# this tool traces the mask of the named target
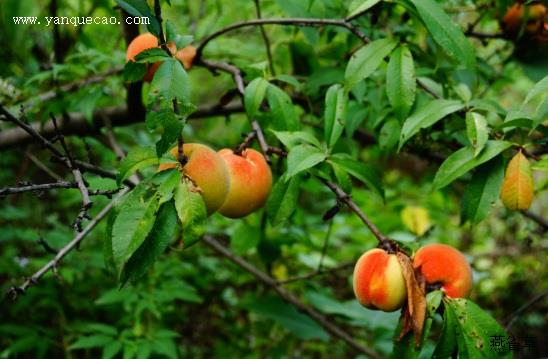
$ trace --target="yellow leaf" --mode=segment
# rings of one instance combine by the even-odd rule
[[[502,185],[500,197],[506,207],[511,210],[527,210],[530,206],[533,199],[534,192],[533,179],[529,162],[525,156],[520,151],[511,159],[507,167],[505,177]]]
[[[416,206],[406,206],[401,213],[401,218],[405,226],[411,231],[417,235],[421,236],[431,227],[431,223],[428,212],[425,208]]]

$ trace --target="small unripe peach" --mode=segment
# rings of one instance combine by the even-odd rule
[[[223,149],[218,152],[226,163],[230,178],[230,190],[226,199],[219,211],[223,215],[230,218],[239,218],[247,215],[264,206],[272,187],[272,176],[270,168],[263,155],[259,152],[253,149],[247,148],[240,154],[235,154],[231,149]]]
[[[183,146],[183,152],[187,159],[186,163],[182,168],[182,173],[194,183],[198,188],[204,200],[209,215],[218,210],[225,201],[229,191],[230,185],[228,170],[224,161],[219,154],[207,146],[196,143],[185,143]],[[159,166],[158,171],[174,168],[179,165],[175,163],[164,163]],[[176,157],[178,156],[178,148],[174,147],[170,152]]]
[[[402,268],[395,254],[390,254],[380,248],[376,248],[366,252],[360,257],[355,266],[353,278],[353,286],[355,295],[360,304],[371,309],[379,309],[388,312],[394,311],[402,307],[406,299],[407,295],[406,285]]]
[[[472,287],[472,271],[470,266],[464,255],[456,249],[448,245],[442,244],[431,244],[420,248],[415,254],[413,264],[414,268],[419,269],[425,279],[427,284],[432,285],[440,285],[442,290],[450,297],[455,298],[464,298],[468,296]]]

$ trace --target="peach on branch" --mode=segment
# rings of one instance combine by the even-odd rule
[[[247,215],[264,206],[272,187],[272,176],[270,168],[262,154],[256,150],[248,148],[243,150],[241,154],[237,154],[229,149],[223,149],[218,152],[226,163],[230,178],[230,189],[226,199],[219,211],[223,215],[230,218],[239,218]]]
[[[227,167],[225,162],[217,152],[205,145],[196,143],[185,143],[183,146],[183,152],[187,162],[182,166],[181,170],[184,176],[188,178],[196,185],[204,200],[209,215],[218,210],[224,202],[229,192],[230,184],[230,180]],[[177,163],[164,163],[159,166],[158,172],[160,171],[181,166]],[[178,157],[178,148],[174,147],[170,152],[176,157]]]
[[[450,297],[455,298],[464,298],[468,296],[472,287],[472,271],[470,266],[464,255],[456,249],[448,245],[442,244],[431,244],[420,248],[415,254],[413,264],[414,268],[420,270],[428,285],[439,285],[442,290]]]
[[[394,311],[402,307],[407,297],[407,290],[402,268],[395,254],[390,254],[384,250],[376,248],[366,252],[360,257],[355,266],[353,278],[353,287],[355,295],[360,304],[371,309],[379,309],[388,312]]]
[[[127,47],[126,54],[126,61],[135,61],[135,57],[142,52],[146,50],[159,47],[158,38],[150,33],[143,33],[134,38]],[[190,69],[196,53],[196,49],[192,46],[187,46],[177,51],[175,43],[169,41],[167,47],[172,55],[183,64],[185,69]],[[160,61],[151,64],[147,64],[147,72],[143,78],[144,81],[149,82],[153,79],[155,73],[161,65]]]

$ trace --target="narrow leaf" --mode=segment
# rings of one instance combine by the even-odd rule
[[[203,199],[197,188],[189,181],[186,180],[179,183],[174,195],[175,205],[179,219],[183,228],[183,238],[184,248],[187,248],[198,241],[205,232],[205,224],[207,217],[207,210]]]
[[[440,4],[433,0],[411,0],[435,42],[443,48],[447,54],[456,60],[462,62],[468,67],[474,66],[476,61],[474,48],[469,41],[464,35],[462,31],[443,10]]]
[[[384,190],[382,184],[381,177],[378,171],[373,167],[367,164],[336,154],[336,155],[331,156],[330,160],[337,164],[341,166],[353,177],[366,184],[372,191],[380,196],[380,198],[384,199]]]
[[[486,146],[478,156],[474,158],[474,149],[471,147],[464,147],[450,155],[442,164],[436,174],[433,183],[434,189],[439,189],[444,187],[477,166],[488,161],[511,146],[511,143],[503,141],[496,141],[492,140],[487,142]]]
[[[244,95],[244,99],[245,107],[248,118],[254,119],[256,114],[260,107],[260,106],[264,99],[269,83],[264,79],[259,77],[253,80],[246,86]]]
[[[406,119],[403,125],[400,138],[399,149],[401,149],[405,143],[421,129],[430,127],[443,118],[448,115],[464,108],[464,106],[460,101],[440,99],[437,99],[430,102],[426,105],[416,110],[410,117]]]
[[[335,84],[330,87],[327,91],[325,99],[325,110],[324,117],[325,121],[324,128],[324,132],[325,140],[329,148],[332,148],[340,137],[343,131],[346,120],[348,97],[344,89],[341,85]]]
[[[491,207],[498,197],[504,175],[504,165],[501,156],[498,156],[488,162],[478,167],[474,174],[470,183],[467,187],[462,198],[461,209],[461,223],[469,221],[473,224],[478,223],[487,217]]]
[[[295,176],[289,179],[284,174],[275,184],[267,202],[267,215],[272,225],[276,225],[288,219],[297,207],[297,203],[300,191],[301,176]]]
[[[300,128],[297,115],[289,95],[275,85],[269,84],[267,91],[267,100],[272,112],[274,123],[274,128],[278,130],[296,131]]]
[[[467,135],[469,140],[471,144],[474,149],[474,156],[477,156],[481,151],[487,142],[488,136],[487,122],[484,116],[478,113],[472,112],[468,112],[466,115],[466,125]]]
[[[412,54],[407,46],[400,46],[391,54],[387,70],[386,79],[386,86],[388,99],[398,119],[403,120],[409,113],[413,105],[415,99],[416,85],[416,81],[414,64]]]
[[[345,73],[345,86],[347,90],[351,90],[358,82],[363,80],[375,72],[382,62],[385,57],[388,56],[397,44],[396,42],[390,39],[380,39],[369,43],[353,54],[347,65]]]
[[[379,0],[356,0],[351,4],[350,9],[351,9],[346,19],[348,21],[354,18],[355,18],[369,9],[381,1]]]
[[[300,145],[293,148],[289,153],[287,158],[287,162],[288,166],[287,173],[288,178],[290,178],[297,174],[314,166],[326,159],[326,154],[321,150],[315,147],[308,145]]]

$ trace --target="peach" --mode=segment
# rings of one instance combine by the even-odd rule
[[[416,253],[414,257],[413,265],[415,269],[419,269],[425,279],[427,284],[434,285],[441,285],[441,289],[450,297],[455,298],[463,298],[468,296],[472,287],[472,270],[464,255],[456,249],[448,245],[442,244],[431,244],[420,248]]]
[[[511,36],[516,36],[521,29],[524,21],[528,21],[525,25],[525,32],[530,34],[539,32],[543,27],[546,24],[545,19],[547,11],[546,7],[542,4],[539,3],[527,5],[516,3],[508,9],[502,20],[504,31]]]
[[[235,154],[231,149],[223,149],[218,152],[227,165],[230,178],[230,189],[226,199],[219,211],[223,215],[230,218],[239,218],[247,215],[264,206],[272,187],[272,176],[270,168],[262,154],[254,149],[246,149],[240,154]]]
[[[395,254],[391,254],[379,248],[375,248],[366,252],[360,257],[355,266],[353,278],[353,287],[355,295],[360,304],[371,309],[379,309],[388,312],[394,311],[402,307],[407,297],[407,290],[402,268]]]
[[[134,38],[130,43],[126,51],[126,61],[135,61],[135,57],[140,53],[148,49],[155,48],[159,46],[157,37],[150,33],[143,33]],[[190,69],[194,58],[196,54],[196,49],[191,45],[177,51],[175,43],[171,42],[166,44],[172,55],[175,54],[175,56],[183,65],[185,69]],[[152,81],[155,73],[161,65],[161,62],[155,62],[157,63],[147,64],[147,72],[143,78],[144,81],[148,82]]]
[[[183,146],[183,153],[187,158],[187,162],[181,169],[182,173],[194,183],[198,188],[204,200],[208,214],[211,214],[219,209],[223,204],[229,192],[230,184],[230,179],[227,167],[224,161],[219,154],[207,146],[196,143],[185,143]],[[160,165],[158,171],[160,171],[181,166],[177,163],[165,163]],[[176,147],[170,151],[176,158],[178,155],[178,148]]]

